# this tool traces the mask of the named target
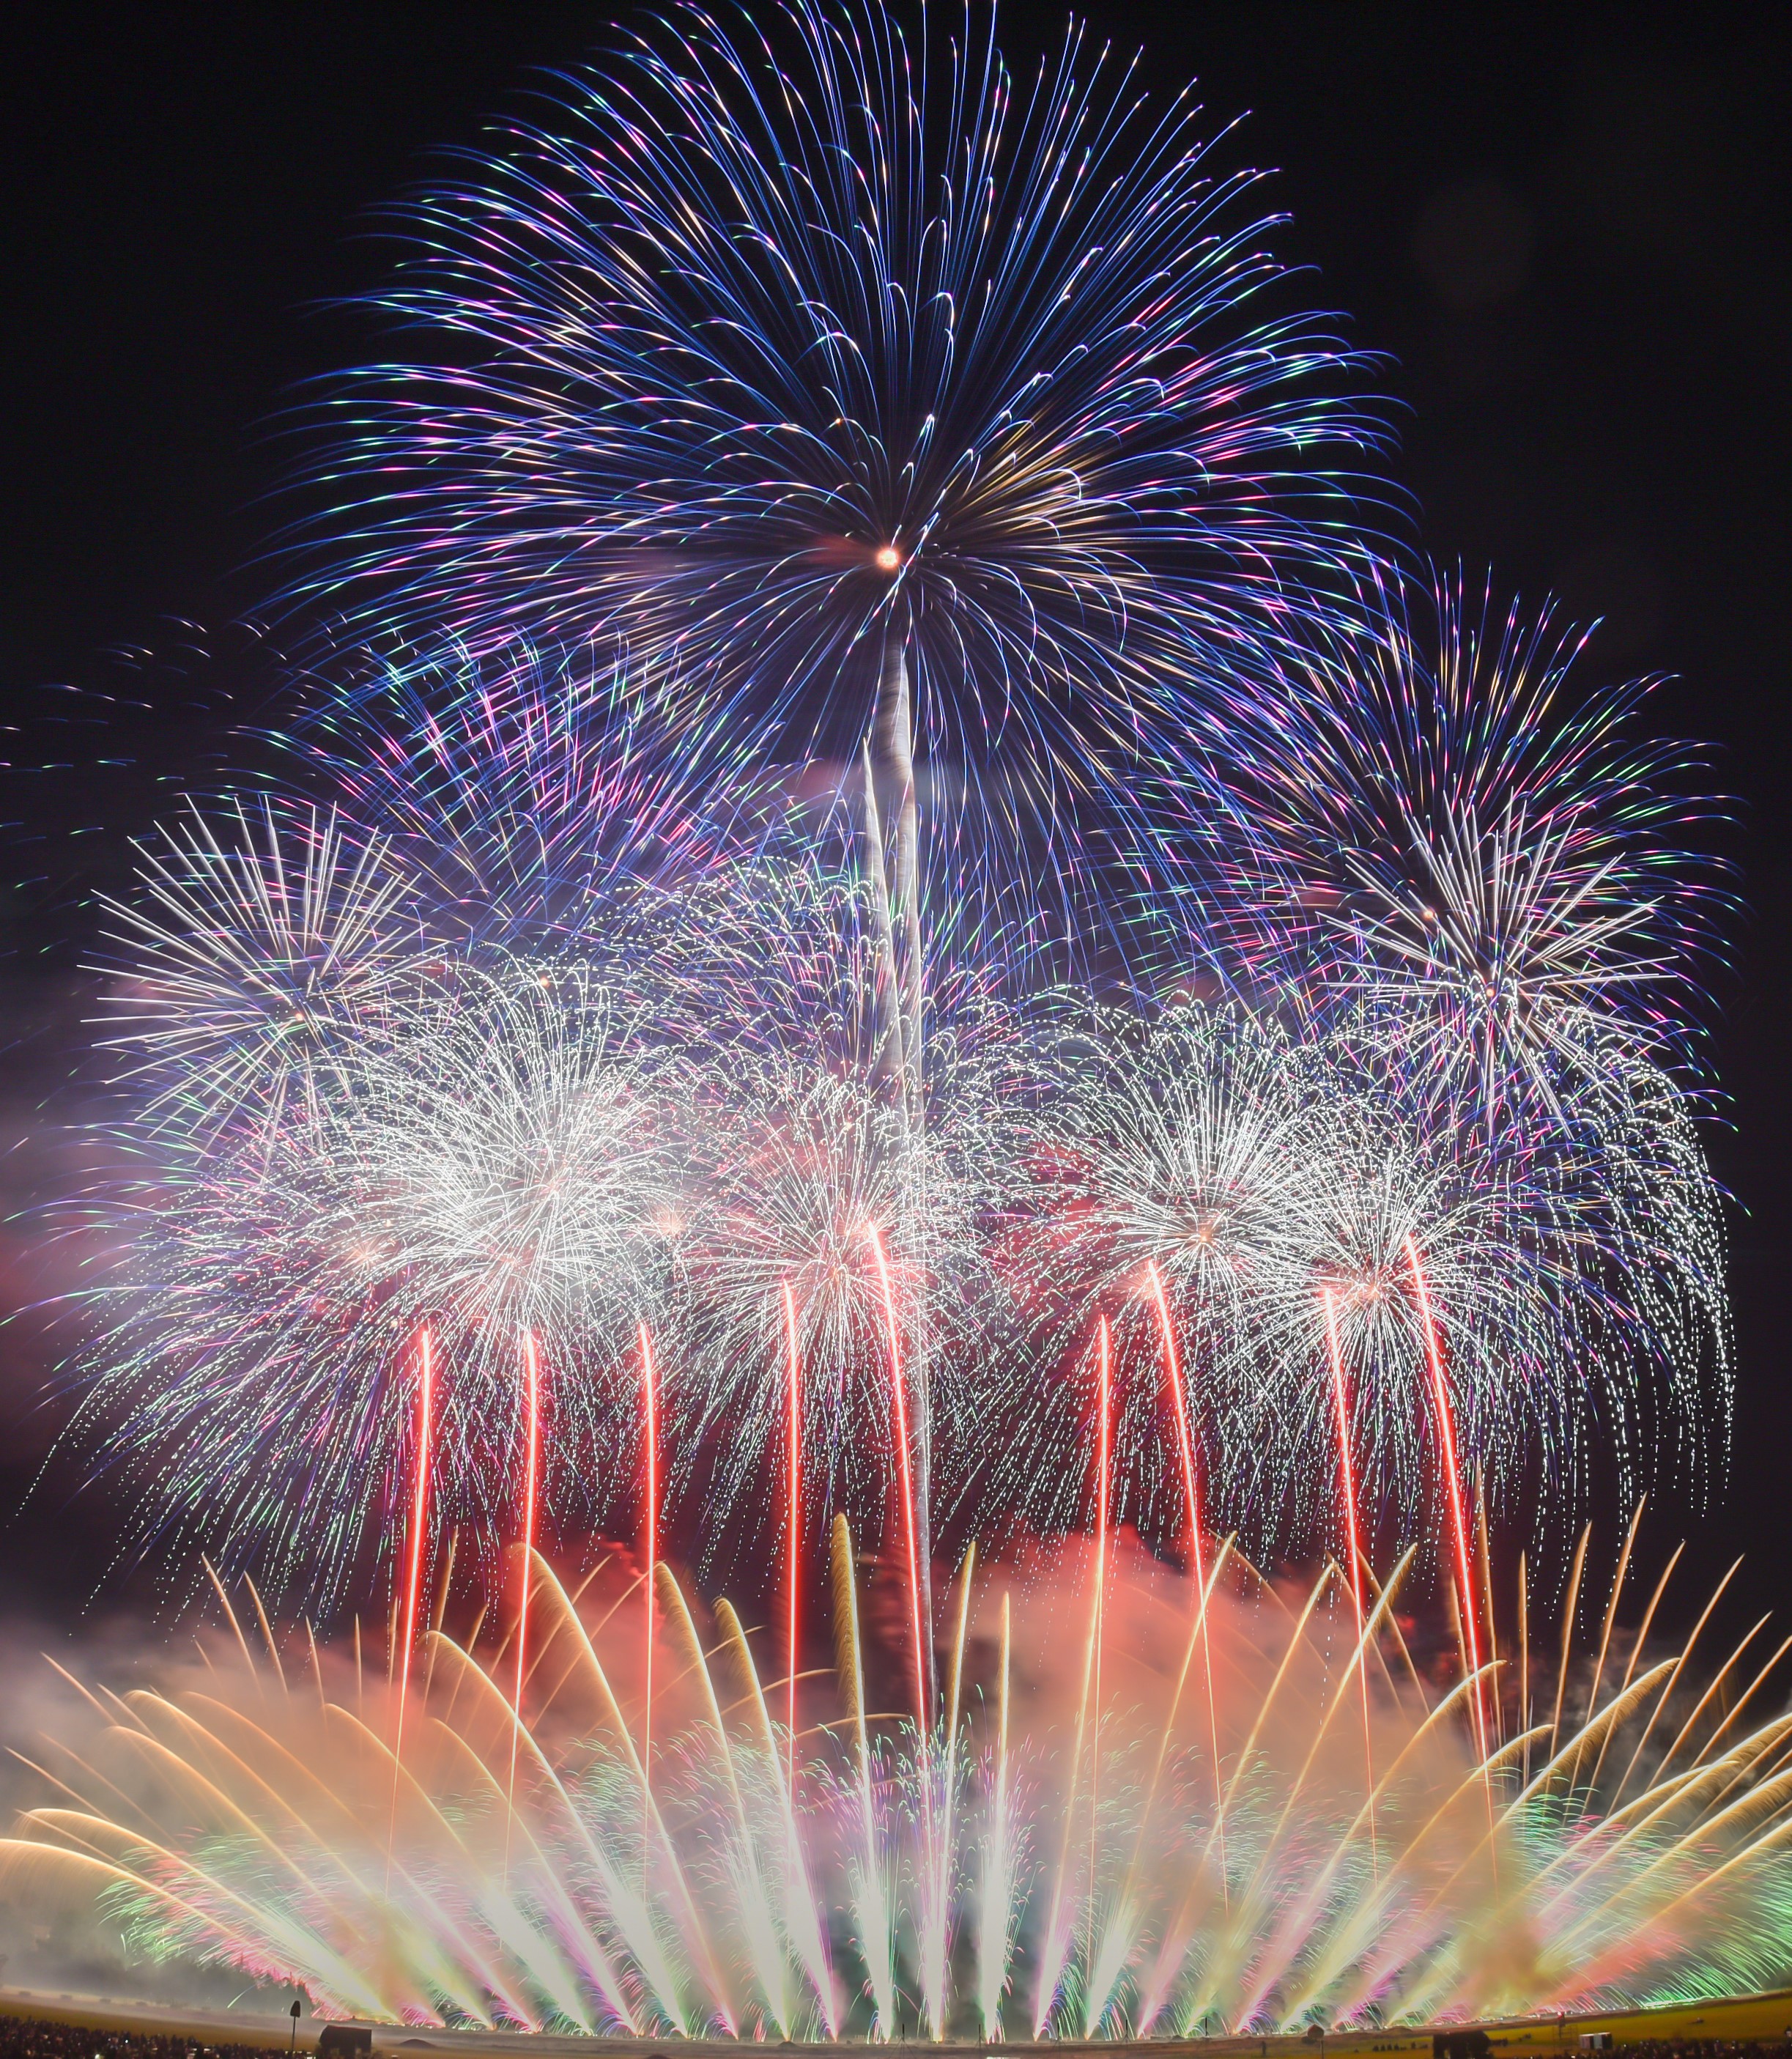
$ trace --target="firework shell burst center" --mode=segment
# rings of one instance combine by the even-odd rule
[[[548,112],[396,210],[404,259],[371,300],[400,341],[301,412],[308,515],[289,531],[286,607],[304,653],[257,791],[193,802],[141,844],[136,882],[103,899],[95,1176],[50,1213],[93,1264],[67,1443],[125,1511],[126,1555],[263,1630],[215,1698],[141,1693],[3,1851],[7,1877],[98,1894],[136,1950],[242,1968],[384,2021],[675,2034],[1125,2036],[1459,2016],[1782,1977],[1786,1726],[1692,1690],[1690,1656],[1613,1645],[1627,1539],[1589,1690],[1562,1645],[1551,1712],[1527,1642],[1537,1557],[1564,1567],[1594,1480],[1706,1493],[1721,1477],[1733,1391],[1720,1197],[1704,1153],[1701,978],[1727,904],[1695,750],[1645,733],[1646,686],[1588,683],[1575,635],[1454,581],[1412,579],[1382,534],[1384,434],[1336,320],[1302,312],[1197,107],[1071,28],[1036,71],[1010,72],[986,14],[906,30],[871,0],[816,0],[751,19],[678,6],[548,93]],[[308,1613],[317,1694],[290,1690],[265,1605]],[[1395,1608],[1408,1592],[1452,1625],[1430,1677]],[[1497,1595],[1488,1536],[1531,1522],[1532,1559]],[[120,1770],[148,1754],[183,1800],[165,1821]],[[389,1616],[385,1687],[363,1665],[360,1615]]]

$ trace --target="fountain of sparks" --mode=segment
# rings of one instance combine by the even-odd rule
[[[612,1552],[576,1587],[520,1538],[507,1619],[445,1627],[445,1588],[420,1631],[432,1567],[412,1549],[384,1680],[313,1639],[296,1679],[257,1595],[251,1617],[217,1589],[234,1643],[197,1679],[161,1691],[93,1689],[30,1764],[46,1786],[0,1854],[7,1892],[96,1903],[135,1952],[304,1985],[321,2007],[380,2021],[674,2037],[1103,2039],[1411,2022],[1612,2005],[1768,1984],[1792,1961],[1782,1889],[1792,1840],[1792,1716],[1764,1711],[1774,1663],[1744,1663],[1758,1626],[1711,1671],[1694,1671],[1710,1607],[1678,1651],[1647,1643],[1661,1586],[1635,1639],[1618,1632],[1636,1525],[1619,1561],[1590,1682],[1565,1635],[1552,1686],[1531,1650],[1522,1561],[1512,1663],[1467,1663],[1440,1689],[1416,1664],[1397,1617],[1416,1553],[1386,1571],[1328,1561],[1304,1590],[1265,1579],[1230,1540],[1208,1540],[1197,1571],[1166,1570],[1113,1523],[1108,1338],[1101,1336],[1089,1458],[1097,1502],[1091,1533],[982,1568],[970,1551],[942,1597],[938,1693],[879,1710],[874,1682],[913,1664],[867,1636],[867,1587],[905,1620],[910,1569],[858,1563],[844,1517],[832,1531],[833,1676],[787,1671],[789,1625],[752,1632],[726,1599],[703,1609],[664,1566]],[[1471,1621],[1495,1608],[1491,1590],[1456,1608],[1465,1658]],[[420,1358],[419,1434],[426,1436],[432,1364]]]

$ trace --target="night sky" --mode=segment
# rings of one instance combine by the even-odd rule
[[[1248,114],[1220,162],[1279,167],[1271,201],[1294,215],[1277,247],[1315,271],[1306,297],[1350,313],[1357,342],[1390,358],[1381,379],[1404,443],[1394,475],[1414,498],[1413,548],[1581,619],[1604,615],[1586,675],[1672,675],[1652,704],[1661,730],[1711,739],[1738,819],[1728,843],[1746,904],[1714,1002],[1714,1069],[1725,1096],[1709,1145],[1730,1190],[1740,1404],[1730,1478],[1714,1511],[1669,1500],[1651,1527],[1652,1559],[1689,1531],[1697,1571],[1713,1575],[1746,1549],[1745,1600],[1792,1607],[1786,1291],[1792,1254],[1792,705],[1787,699],[1787,94],[1770,10],[1280,7],[1094,8],[1097,27],[1149,46],[1153,78],[1198,77],[1215,124]],[[371,333],[334,301],[380,276],[366,212],[522,99],[531,69],[575,62],[604,37],[608,10],[402,5],[372,7],[22,9],[3,38],[5,173],[0,518],[0,1210],[26,1207],[54,1173],[66,1097],[39,1106],[69,1070],[82,1012],[82,896],[119,879],[122,846],[177,783],[245,754],[233,730],[255,716],[269,675],[266,643],[245,627],[273,581],[264,560],[280,457],[269,426],[298,382],[369,354]],[[103,1582],[111,1532],[106,1502],[56,1479],[13,1517],[60,1417],[42,1398],[51,1340],[29,1313],[0,1334],[0,1611],[62,1611]],[[0,1225],[0,1297],[16,1307],[56,1284],[26,1225]],[[1005,38],[1018,70],[1060,19],[1055,7],[1011,8]]]

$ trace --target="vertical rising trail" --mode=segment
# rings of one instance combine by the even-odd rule
[[[1012,1638],[1011,1596],[1005,1588],[1002,1596],[998,1687],[994,1790],[982,1869],[978,1946],[980,2011],[984,2038],[992,2042],[1000,2038],[1002,1999],[1006,1988],[1013,1935],[1014,1886],[1009,1764],[1009,1703]]]
[[[1465,1669],[1474,1683],[1471,1704],[1479,1754],[1484,1762],[1487,1756],[1487,1726],[1479,1655],[1477,1588],[1471,1571],[1470,1551],[1458,1467],[1454,1417],[1444,1374],[1436,1324],[1416,1237],[1409,1232],[1404,1241],[1419,1308],[1432,1395],[1436,1418],[1450,1519],[1452,1528],[1465,1650]]]
[[[888,1260],[879,1229],[874,1223],[866,1228],[877,1268],[887,1328],[898,1484],[904,1531],[916,1699],[916,1749],[922,1822],[922,1866],[924,1877],[931,1877],[935,1862],[937,1830],[934,1803],[931,1758],[932,1699],[930,1627],[922,1603],[922,1535],[918,1529],[910,1446],[910,1430],[899,1327]]]
[[[888,1897],[878,1843],[866,1715],[853,1548],[846,1519],[841,1514],[834,1519],[831,1554],[838,1671],[853,1728],[858,1806],[862,1849],[856,1862],[854,1911],[874,2009],[871,2036],[888,2041],[896,2033],[894,1965]]]
[[[1184,1484],[1186,1515],[1197,1595],[1202,1597],[1199,1619],[1205,1679],[1216,1808],[1221,1806],[1222,1775],[1210,1636],[1205,1599],[1207,1586],[1201,1507],[1193,1448],[1191,1420],[1173,1320],[1160,1272],[1154,1260],[1147,1260],[1146,1274],[1157,1313],[1163,1345],[1166,1379],[1173,1401]],[[1221,1827],[1220,1865],[1222,1879],[1225,1873],[1223,1822]]]
[[[645,1497],[643,1519],[643,1548],[644,1573],[644,1695],[642,1763],[643,1782],[643,1862],[644,1890],[650,1843],[654,1669],[655,1576],[658,1536],[658,1434],[656,1382],[649,1330],[644,1320],[639,1325],[645,1451]]]
[[[1351,1593],[1358,1646],[1358,1673],[1361,1699],[1367,1786],[1369,1799],[1371,1863],[1377,1864],[1374,1814],[1375,1778],[1362,1582],[1363,1556],[1360,1539],[1349,1410],[1344,1368],[1338,1329],[1336,1294],[1328,1288],[1322,1295],[1334,1402],[1342,1499],[1345,1519],[1345,1546],[1349,1567]]]
[[[882,822],[894,826],[890,848],[874,854],[886,863],[891,972],[901,1028],[902,1101],[912,1116],[918,1113],[922,1062],[923,991],[918,798],[914,764],[914,712],[907,663],[906,627],[893,608],[884,633],[866,765]],[[896,561],[885,568],[898,577],[903,568],[892,547],[886,547]]]
[[[393,1751],[393,1773],[387,1859],[389,1876],[402,1767],[409,1675],[415,1643],[427,1523],[428,1477],[431,1449],[433,1372],[432,1333],[427,1325],[420,1334],[413,1487],[408,1545],[403,1638],[400,1654]]]
[[[918,1736],[923,1744],[931,1732],[931,1653],[922,1602],[921,1539],[918,1531],[910,1443],[910,1421],[899,1328],[892,1278],[880,1229],[874,1223],[866,1229],[878,1272],[886,1322],[891,1384],[893,1428],[904,1538],[915,1685]]]
[[[801,1480],[801,1367],[794,1296],[787,1281],[782,1287],[787,1352],[786,1376],[788,1389],[786,1538],[787,1622],[786,1640],[788,1675],[786,1691],[787,1786],[794,1809],[796,1790],[797,1699],[799,1661],[799,1610],[802,1515]]]
[[[431,1452],[433,1376],[432,1338],[427,1325],[420,1332],[416,1420],[416,1450],[408,1544],[403,1639],[399,1666],[399,1687],[394,1748],[396,1802],[397,1766],[401,1761],[409,1675],[419,1609],[428,1511],[428,1477]]]
[[[1089,1822],[1085,1909],[1085,1971],[1088,1989],[1083,2029],[1085,2036],[1094,2036],[1097,2027],[1089,2012],[1101,2001],[1094,1989],[1101,1734],[1103,1667],[1109,1531],[1112,1488],[1112,1343],[1109,1323],[1102,1318],[1099,1334],[1096,1571],[1091,1635],[1093,1649],[1089,1757]]]
[[[540,1372],[536,1343],[532,1332],[524,1332],[525,1444],[521,1576],[516,1636],[517,1648],[507,1796],[508,1823],[514,1823],[517,1749],[522,1730],[522,1701],[526,1678],[527,1635],[537,1509],[540,1424]],[[509,1839],[507,1826],[506,1859],[508,1867]]]
[[[953,1870],[960,1762],[959,1731],[964,1655],[977,1552],[973,1542],[962,1568],[947,1687],[942,1744],[942,1795],[939,1834],[936,1841],[931,1878],[922,1902],[922,1988],[930,2035],[938,2041],[946,2036],[950,2005]],[[932,1777],[925,1754],[921,1762],[923,1778]]]
[[[863,806],[864,874],[870,894],[878,943],[873,984],[872,1076],[883,1090],[895,1092],[900,1105],[906,1105],[907,1070],[894,942],[894,930],[882,823],[869,739],[861,754]]]

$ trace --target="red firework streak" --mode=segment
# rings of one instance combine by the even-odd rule
[[[658,1456],[656,1381],[649,1332],[644,1320],[639,1325],[643,1394],[646,1476],[642,1551],[645,1563],[645,1701],[643,1758],[643,1852],[647,1847],[647,1814],[651,1813],[651,1758],[652,1729],[655,1567],[657,1560],[657,1499]]]
[[[929,1735],[930,1672],[920,1594],[918,1553],[910,1464],[906,1392],[902,1364],[899,1332],[890,1273],[879,1229],[874,1223],[866,1229],[879,1275],[887,1326],[894,1429],[907,1559],[907,1571],[915,1670],[918,1734],[923,1744]]]
[[[787,1487],[788,1681],[787,1685],[787,1790],[794,1809],[795,1789],[801,1512],[801,1368],[794,1298],[787,1282],[783,1288],[787,1346],[788,1420]]]
[[[1469,1568],[1469,1550],[1459,1484],[1453,1417],[1444,1377],[1436,1327],[1416,1238],[1408,1233],[1404,1242],[1421,1317],[1431,1388],[1436,1414],[1456,1555],[1460,1619],[1465,1647],[1464,1662],[1475,1683],[1471,1704],[1478,1747],[1484,1762],[1486,1755],[1486,1721],[1479,1661],[1476,1596]]]
[[[526,1640],[536,1520],[540,1449],[540,1378],[536,1344],[532,1332],[525,1331],[523,1340],[525,1451],[522,1564],[508,1795],[513,1814],[515,1774],[521,1726],[521,1706],[526,1675]]]
[[[1163,1346],[1166,1381],[1170,1392],[1177,1430],[1188,1522],[1201,1619],[1217,1801],[1221,1790],[1221,1761],[1207,1609],[1206,1575],[1197,1472],[1187,1402],[1172,1318],[1161,1278],[1153,1260],[1147,1262],[1146,1274],[1157,1313]]]
[[[433,1375],[432,1339],[427,1327],[420,1333],[416,1422],[416,1450],[407,1575],[404,1641],[400,1660],[396,1736],[394,1749],[395,1776],[401,1756],[407,1702],[408,1675],[420,1603],[428,1507],[428,1487],[431,1452]]]
[[[1099,1735],[1101,1707],[1101,1667],[1105,1624],[1105,1598],[1112,1466],[1111,1404],[1112,1384],[1112,1353],[1109,1323],[1105,1316],[1100,1319],[1098,1336],[1098,1405],[1096,1532],[1097,1546],[1093,1631],[1093,1734],[1090,1750],[1090,1814],[1088,1910],[1093,1925],[1098,1825]]]
[[[428,1507],[428,1486],[431,1453],[433,1372],[432,1336],[426,1326],[420,1333],[412,1499],[408,1545],[403,1646],[400,1661],[400,1685],[393,1757],[393,1776],[387,1857],[388,1886],[400,1778],[409,1671],[420,1602]]]
[[[1338,1329],[1336,1294],[1329,1288],[1324,1290],[1323,1302],[1332,1386],[1351,1585],[1358,1642],[1357,1664],[1361,1691],[1366,1764],[1369,1784],[1372,1856],[1374,1851],[1373,1810],[1374,1778],[1362,1583],[1362,1566],[1352,1450],[1347,1385]]]

